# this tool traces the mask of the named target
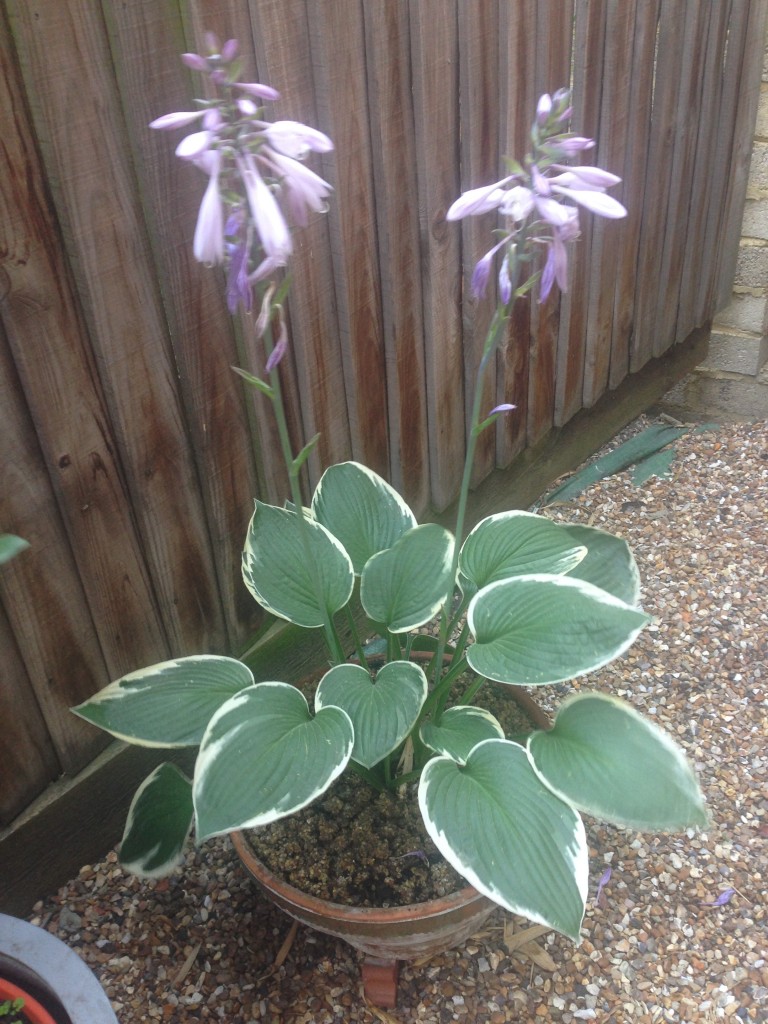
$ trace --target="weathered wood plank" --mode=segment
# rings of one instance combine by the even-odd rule
[[[559,288],[553,287],[546,301],[532,304],[527,436],[529,444],[534,444],[550,430],[554,422],[556,402],[556,364],[562,295]],[[573,15],[573,4],[562,0],[541,0],[537,5],[536,56],[536,99],[545,92],[550,94],[570,83]]]
[[[109,679],[86,598],[38,440],[13,363],[4,328],[0,318],[0,407],[3,411],[3,425],[0,434],[0,465],[3,471],[0,492],[0,531],[21,535],[31,547],[0,568],[0,599],[4,605],[3,630],[9,632],[8,646],[0,644],[3,655],[0,722],[10,723],[13,738],[8,755],[22,760],[16,771],[18,782],[3,780],[4,797],[20,809],[13,797],[17,787],[25,790],[36,777],[45,784],[61,770],[77,771],[105,745],[104,737],[69,712],[70,706],[87,698]],[[15,249],[14,258],[22,256],[22,250]]]
[[[623,163],[623,183],[612,191],[629,211],[621,229],[621,250],[618,255],[609,385],[614,389],[629,373],[630,344],[634,326],[637,256],[642,223],[642,196],[646,172],[647,154],[646,141],[650,124],[654,77],[654,66],[659,0],[646,0],[635,5],[634,35],[631,46],[631,73],[627,111],[626,151]]]
[[[321,434],[319,443],[308,463],[311,481],[315,484],[324,466],[352,457],[352,446],[344,385],[343,356],[340,339],[327,216],[319,216],[295,235],[296,250],[292,259],[292,273],[295,284],[289,303],[292,352],[296,363],[302,436],[305,440],[317,433]],[[329,128],[318,116],[306,0],[260,0],[249,3],[259,76],[282,93],[281,101],[269,107],[275,118],[288,118],[311,124],[331,135]],[[326,159],[314,161],[313,167],[327,180],[340,156],[333,151]],[[336,205],[344,199],[332,196],[331,203]],[[341,159],[349,159],[349,154],[342,154]]]
[[[23,56],[26,89],[60,221],[75,270],[75,280],[89,327],[94,357],[144,553],[159,615],[173,653],[223,648],[226,643],[199,483],[186,437],[162,306],[155,280],[144,221],[138,198],[106,33],[100,10],[93,6],[44,5],[36,8],[14,2],[11,6],[16,44]],[[100,580],[103,589],[123,586],[114,578]]]
[[[390,480],[420,517],[429,504],[426,391],[423,338],[423,323],[415,147],[415,128],[411,114],[411,89],[408,0],[393,0],[387,3],[363,4],[372,154],[385,354],[385,367],[390,443]]]
[[[501,105],[501,137],[499,147],[502,155],[519,160],[529,151],[531,118],[537,100],[535,76],[536,0],[521,0],[516,4],[501,3],[500,8],[499,44],[500,48],[499,62]],[[497,403],[508,402],[516,405],[516,411],[501,418],[498,424],[496,458],[498,466],[506,467],[525,446],[529,392],[531,303],[536,300],[530,298],[516,303],[508,326],[506,342],[497,360]]]
[[[358,0],[328,0],[325,4],[308,6],[310,40],[319,119],[326,127],[340,156],[332,163],[331,178],[337,196],[329,212],[331,254],[350,426],[353,457],[385,477],[389,471],[388,425],[385,358],[376,240],[376,219],[367,87],[365,38],[362,8]]]
[[[497,27],[499,14],[497,0],[487,0],[481,5],[469,0],[460,0],[458,8],[460,48],[461,174],[461,191],[492,183],[504,174],[499,152],[501,129],[498,62],[499,58]],[[464,343],[465,417],[469,431],[476,378],[498,293],[496,275],[491,276],[485,297],[477,301],[471,294],[471,280],[476,263],[494,243],[493,229],[497,226],[498,215],[494,212],[482,217],[470,217],[461,222],[461,237],[463,270],[462,295],[462,328]],[[496,431],[488,428],[479,438],[476,446],[472,482],[476,483],[495,467]],[[492,359],[484,376],[481,417],[496,405],[496,360]]]
[[[4,611],[0,605],[0,648],[3,652],[3,684],[0,688],[0,719],[3,723],[4,740],[0,745],[0,828],[6,825],[35,799],[59,774],[60,767],[49,738],[48,730],[34,699],[32,686]],[[0,582],[4,572],[0,567]]]
[[[586,373],[588,300],[591,276],[594,218],[585,215],[581,220],[581,236],[569,249],[569,288],[560,301],[560,320],[556,366],[555,401],[553,415],[555,424],[562,425],[582,408]],[[598,137],[601,96],[601,86],[597,72],[602,63],[605,38],[604,5],[600,3],[575,5],[573,46],[574,56],[572,83],[574,112],[571,124],[581,135],[593,138]]]
[[[419,213],[424,309],[424,340],[427,387],[431,498],[434,508],[444,508],[458,493],[465,447],[464,362],[461,330],[459,237],[454,225],[445,220],[446,211],[459,194],[458,154],[460,134],[458,78],[459,68],[456,0],[422,0],[411,6],[411,70],[413,78],[413,108],[416,131]]]
[[[206,183],[203,173],[177,159],[173,149],[185,132],[157,132],[147,128],[150,121],[166,111],[192,108],[192,97],[201,95],[201,76],[191,74],[180,62],[180,52],[195,48],[194,38],[185,42],[182,25],[171,4],[148,11],[146,3],[132,0],[118,5],[104,4],[111,49],[151,250],[146,256],[158,283],[179,382],[182,428],[192,464],[185,470],[195,476],[193,510],[200,492],[204,522],[212,542],[205,549],[198,539],[198,550],[210,566],[200,581],[215,594],[225,621],[214,631],[217,615],[211,620],[211,639],[219,647],[241,643],[259,620],[255,607],[240,581],[239,550],[234,540],[244,536],[255,492],[270,489],[265,481],[257,488],[251,438],[242,383],[230,367],[240,363],[231,318],[224,302],[224,275],[194,262],[192,240],[199,205]],[[204,634],[193,643],[210,639]]]
[[[98,640],[110,675],[117,675],[143,661],[149,662],[167,649],[132,512],[84,321],[77,303],[56,218],[50,203],[32,129],[26,119],[25,102],[13,60],[14,46],[7,29],[4,11],[1,19],[0,132],[6,158],[5,172],[0,178],[0,220],[4,233],[2,248],[8,255],[3,268],[4,296],[0,310],[19,377],[53,486],[90,607],[98,614]],[[31,509],[17,530],[23,535],[37,527],[35,510]],[[35,622],[45,620],[52,610],[43,606],[36,610]],[[91,680],[93,690],[109,679]]]

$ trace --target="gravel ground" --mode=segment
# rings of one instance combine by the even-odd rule
[[[622,534],[631,542],[641,567],[645,606],[655,621],[621,662],[588,677],[581,685],[617,692],[675,734],[697,766],[713,820],[710,831],[679,836],[646,835],[590,823],[591,895],[580,946],[551,933],[518,935],[528,924],[499,911],[482,932],[460,948],[401,970],[398,1009],[386,1012],[367,1005],[360,987],[358,954],[344,944],[293,925],[252,889],[226,840],[216,841],[190,856],[185,870],[168,881],[142,882],[124,876],[111,853],[103,862],[83,867],[77,879],[35,908],[33,919],[75,947],[101,978],[122,1024],[150,1021],[303,1022],[469,1022],[539,1021],[660,1022],[768,1021],[768,943],[765,902],[768,885],[768,786],[765,707],[768,682],[768,422],[728,425],[680,439],[671,476],[634,487],[628,471],[596,484],[572,502],[547,510],[555,519],[592,524]],[[612,872],[598,899],[598,881],[609,866]],[[648,423],[640,419],[609,447]]]

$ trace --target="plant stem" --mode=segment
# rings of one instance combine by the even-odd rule
[[[303,504],[299,478],[300,468],[292,451],[284,405],[278,367],[270,370],[271,395],[282,453],[288,474],[292,500],[295,507],[299,533],[317,602],[323,616],[323,627],[325,639],[333,664],[342,664],[346,659],[339,638],[323,598],[322,588],[314,558],[312,554],[309,529]],[[273,347],[271,324],[265,330],[264,341],[267,357],[271,355]]]
[[[501,331],[507,319],[507,307],[500,303],[496,309],[486,337],[482,356],[476,377],[468,441],[458,503],[454,535],[454,548],[448,588],[442,610],[435,671],[435,688],[439,689],[439,678],[443,663],[443,657],[448,639],[448,629],[456,583],[460,549],[462,542],[468,495],[477,441],[485,373],[491,357],[495,352]],[[436,714],[436,721],[439,721],[440,710]]]

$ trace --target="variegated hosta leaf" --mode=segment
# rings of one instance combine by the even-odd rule
[[[492,714],[483,708],[472,706],[455,706],[446,710],[441,717],[439,725],[427,720],[420,726],[420,738],[429,749],[439,754],[446,754],[459,763],[464,763],[473,747],[483,740],[493,738],[504,738],[504,732],[500,724]]]
[[[452,535],[437,524],[425,524],[414,528],[403,535],[391,548],[374,555],[368,560],[362,572],[360,596],[364,610],[374,622],[383,623],[392,633],[406,632],[422,625],[434,618],[444,601],[450,580],[454,541]]]
[[[550,731],[534,733],[528,740],[528,751],[534,769],[542,780],[554,793],[583,811],[619,825],[645,830],[680,830],[690,826],[707,826],[707,816],[702,795],[693,772],[682,750],[673,739],[623,701],[603,694],[587,693],[572,697],[563,704]]]
[[[443,755],[429,761],[423,771],[419,789],[419,801],[426,827],[436,846],[453,867],[482,893],[512,912],[555,929],[578,941],[587,893],[588,855],[584,826],[577,812],[543,785],[532,769],[524,749],[514,742],[501,739],[487,739],[476,745],[463,766]]]
[[[312,500],[312,507],[315,518],[327,528],[343,545],[353,564],[355,574],[360,575],[365,564],[371,556],[392,546],[399,537],[417,524],[411,510],[395,489],[374,472],[357,462],[346,462],[330,466],[321,477]]]
[[[574,569],[586,554],[586,549],[559,525],[544,517],[529,512],[513,510],[487,517],[477,524],[464,541],[460,555],[460,582],[465,593],[473,594],[490,583],[516,576],[539,573],[562,574]]]
[[[141,877],[162,877],[169,874],[182,858],[193,820],[191,782],[174,764],[164,763],[157,767],[139,787],[130,806],[119,851],[120,862],[127,871]]]
[[[139,745],[154,747],[180,747],[198,745],[214,712],[234,694],[253,683],[253,676],[249,668],[239,661],[223,656],[197,655],[159,663],[129,674],[108,685],[88,700],[72,709],[76,714],[120,739]]]
[[[317,709],[333,706],[340,707],[350,716],[354,730],[354,746],[351,759],[370,769],[396,749],[407,736],[415,724],[427,694],[427,680],[423,671],[418,665],[404,661],[393,661],[383,666],[378,672],[374,683],[367,671],[360,666],[347,664],[336,666],[324,675],[316,691],[315,705]]]
[[[467,660],[474,671],[490,679],[517,684],[537,685],[562,681],[595,669],[611,661],[629,647],[648,620],[647,616],[592,584],[567,576],[538,574],[518,577],[489,585],[475,595],[468,608],[467,620],[475,641],[467,650]]]
[[[570,524],[561,526],[574,543],[584,545],[588,552],[579,564],[568,572],[569,576],[589,582],[634,607],[639,606],[640,590],[640,579],[637,564],[627,542],[605,531],[578,524]]]
[[[354,578],[351,561],[341,544],[325,527],[311,519],[305,520],[303,530],[294,512],[258,502],[247,533],[242,562],[243,580],[257,602],[273,614],[306,628],[319,627],[347,603],[352,593]],[[309,554],[305,548],[305,537],[309,547]]]
[[[238,829],[263,825],[300,810],[324,792],[349,762],[354,740],[352,724],[347,713],[336,707],[323,708],[312,717],[305,696],[295,687],[279,682],[264,682],[242,691],[221,707],[211,721],[203,739],[195,770],[193,793],[198,841]]]

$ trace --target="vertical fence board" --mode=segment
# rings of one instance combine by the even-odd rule
[[[104,662],[57,503],[13,363],[5,332],[0,321],[0,407],[3,411],[3,428],[0,432],[0,464],[3,468],[0,495],[0,531],[22,535],[31,547],[0,568],[0,593],[23,665],[3,668],[0,689],[16,703],[22,734],[29,710],[30,728],[37,732],[36,718],[41,715],[48,732],[51,757],[67,771],[77,770],[107,742],[68,711],[69,706],[90,697],[93,678],[105,675]],[[37,744],[30,752],[30,762],[40,762]],[[39,766],[47,771],[45,759]],[[30,523],[30,509],[36,512]]]
[[[654,57],[660,0],[642,0],[635,5],[634,35],[629,45],[631,56],[631,73],[626,106],[627,128],[624,142],[626,149],[623,161],[623,172],[607,164],[605,168],[623,174],[623,184],[613,192],[629,211],[621,229],[621,247],[616,256],[618,265],[614,301],[613,332],[610,344],[609,386],[614,389],[629,373],[630,349],[634,323],[637,257],[642,223],[642,197],[647,161],[646,141],[650,125],[654,82]]]
[[[289,301],[292,349],[296,362],[304,438],[320,433],[320,441],[309,461],[310,474],[313,484],[319,477],[322,467],[350,457],[352,450],[344,387],[343,356],[340,341],[327,218],[320,215],[295,236],[296,251],[292,263],[292,275],[296,283]],[[250,7],[260,77],[282,93],[282,101],[270,106],[270,116],[292,119],[312,124],[329,134],[328,126],[317,115],[316,85],[314,81],[308,12],[317,9],[301,0],[251,0]],[[337,152],[315,166],[326,180],[332,171],[323,169],[339,159]]]
[[[556,404],[556,366],[561,302],[562,296],[559,288],[554,286],[547,299],[541,304],[531,295],[531,340],[527,432],[528,443],[533,445],[553,427]],[[572,3],[561,0],[540,0],[537,6],[535,93],[537,98],[544,93],[552,93],[570,82],[573,9]]]
[[[360,0],[330,0],[321,7],[310,6],[311,49],[319,104],[318,116],[333,139],[337,150],[347,156],[334,162],[335,197],[329,216],[333,273],[346,384],[353,456],[377,472],[387,475],[389,468],[388,424],[386,394],[386,379],[380,286],[378,276],[375,204],[368,113],[364,24]]]
[[[591,276],[594,217],[585,216],[581,218],[581,236],[571,248],[569,255],[569,289],[561,298],[561,319],[558,336],[554,417],[555,425],[561,425],[582,408],[588,355],[587,317]],[[576,3],[574,15],[573,39],[574,59],[572,82],[574,115],[572,121],[582,136],[597,138],[599,125],[601,85],[596,69],[602,65],[605,33],[604,22],[604,5],[600,3]]]
[[[536,14],[537,0],[521,0],[516,4],[501,3],[499,36],[500,46],[499,66],[502,109],[500,152],[505,156],[520,159],[529,150],[531,121],[536,101],[535,64]],[[515,304],[509,322],[506,341],[497,361],[497,385],[496,402],[512,402],[517,408],[511,414],[500,419],[497,429],[497,464],[506,467],[525,446],[528,416],[531,306],[531,299]]]
[[[189,442],[191,462],[184,470],[194,482],[193,501],[201,503],[206,527],[190,539],[190,560],[203,553],[215,575],[209,586],[217,594],[216,609],[203,608],[220,646],[241,642],[254,625],[256,608],[239,582],[239,559],[230,538],[244,535],[256,488],[250,433],[241,383],[230,367],[240,362],[234,341],[233,322],[224,303],[223,275],[194,262],[191,243],[198,208],[206,182],[202,171],[176,158],[173,151],[185,132],[156,132],[147,124],[162,113],[190,106],[190,90],[199,95],[198,83],[180,62],[179,51],[194,48],[194,40],[185,43],[182,25],[171,4],[150,12],[140,0],[116,4],[104,1],[109,38],[151,251],[148,256],[162,299],[170,367],[177,369],[180,395],[178,417]],[[173,447],[165,458],[176,461]],[[224,620],[218,624],[219,606]]]
[[[154,278],[122,118],[101,11],[93,6],[69,10],[59,5],[45,5],[33,11],[26,5],[14,6],[17,42],[23,47],[38,136],[45,141],[44,158],[50,175],[58,182],[59,211],[76,260],[78,287],[87,304],[94,352],[152,582],[158,596],[158,610],[173,652],[224,647],[222,612],[217,597],[208,532],[175,385],[175,369],[167,343],[164,317]],[[77,102],[82,116],[74,124],[70,113]],[[58,89],[48,85],[54,68]],[[157,520],[165,521],[165,530],[156,531]]]
[[[408,0],[392,0],[385,4],[364,4],[368,77],[368,98],[370,113],[384,337],[386,356],[386,379],[391,455],[391,480],[420,516],[429,504],[429,485],[425,391],[425,368],[422,342],[423,330],[415,151],[415,129],[411,109],[411,86]]]
[[[464,417],[463,357],[461,327],[458,231],[445,220],[445,213],[459,193],[458,155],[459,141],[457,9],[454,1],[422,0],[411,7],[413,98],[415,115],[422,267],[424,275],[424,341],[426,362],[431,495],[434,506],[441,510],[457,495],[465,448]]]
[[[97,619],[98,638],[110,674],[117,674],[167,651],[133,518],[131,506],[89,346],[89,337],[74,296],[59,229],[44,188],[45,176],[36,151],[12,57],[14,50],[4,17],[0,20],[2,69],[0,105],[0,130],[6,163],[0,182],[1,223],[5,232],[4,298],[0,310],[18,373],[53,484],[89,603]],[[37,613],[44,618],[50,610],[42,607]]]
[[[59,765],[49,741],[47,728],[35,700],[33,691],[13,635],[2,607],[0,607],[0,649],[3,653],[3,684],[0,688],[0,719],[4,724],[6,735],[12,735],[12,742],[5,741],[0,744],[0,828],[4,827],[39,795],[59,774]]]
[[[471,110],[473,115],[464,122],[461,137],[461,191],[498,180],[504,175],[499,155],[500,127],[500,110],[498,90],[498,43],[495,27],[498,22],[498,4],[492,0],[479,5],[470,0],[459,0],[458,10],[460,46],[460,110]],[[467,218],[461,222],[462,259],[464,270],[462,286],[462,329],[464,345],[465,414],[467,426],[470,422],[476,378],[484,344],[497,300],[496,276],[492,275],[484,298],[476,300],[471,293],[471,280],[476,261],[493,245],[497,216],[492,213],[485,216]],[[477,440],[472,482],[483,479],[495,464],[496,431],[488,428]],[[496,382],[495,361],[484,375],[482,410],[487,413],[495,404]]]

